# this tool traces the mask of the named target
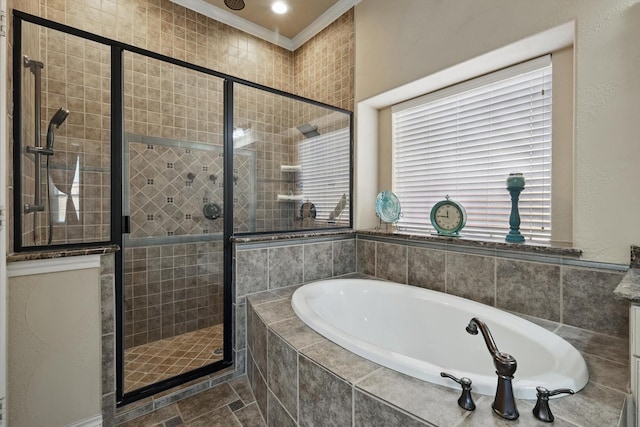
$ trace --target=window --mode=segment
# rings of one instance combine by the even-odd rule
[[[299,144],[302,190],[304,201],[311,201],[316,209],[316,220],[325,220],[332,224],[349,225],[349,200],[350,190],[349,186],[350,162],[350,128],[344,128],[332,132],[304,139]]]
[[[510,197],[506,187],[506,179],[510,172],[523,172],[527,183],[520,197],[521,232],[529,240],[545,243],[551,240],[551,152],[552,74],[551,57],[548,55],[396,105],[392,109],[394,157],[393,189],[400,199],[402,214],[398,226],[409,230],[435,232],[430,223],[429,214],[433,205],[448,196],[462,204],[467,210],[467,224],[462,233],[466,236],[481,238],[503,238],[509,229]]]

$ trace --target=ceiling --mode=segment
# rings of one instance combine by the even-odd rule
[[[347,11],[362,0],[283,0],[289,5],[289,10],[286,14],[278,15],[271,11],[271,3],[275,0],[244,0],[245,6],[242,10],[236,11],[230,9],[224,4],[224,0],[170,0],[176,3],[231,26],[285,48],[293,51],[303,44]]]

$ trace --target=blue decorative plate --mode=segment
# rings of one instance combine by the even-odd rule
[[[380,218],[384,221],[388,223],[393,223],[397,222],[400,216],[400,205],[399,201],[397,197],[393,192],[389,191],[383,191],[378,194],[376,201],[376,212]]]

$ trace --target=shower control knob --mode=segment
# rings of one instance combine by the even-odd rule
[[[462,386],[462,393],[458,401],[458,405],[462,408],[468,411],[473,411],[476,407],[471,394],[471,386],[472,382],[468,377],[463,377],[459,379],[454,376],[450,374],[445,372],[441,372],[440,376],[450,378]]]
[[[554,421],[554,417],[550,409],[549,404],[549,397],[560,394],[574,394],[575,392],[570,389],[563,389],[549,390],[541,386],[536,387],[537,393],[537,401],[535,406],[532,412],[533,412],[534,417],[544,422],[548,422],[550,423]]]

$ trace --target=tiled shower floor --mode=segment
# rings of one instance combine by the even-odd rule
[[[164,379],[201,367],[222,359],[223,337],[223,325],[219,324],[173,337],[134,347],[125,350],[125,391],[129,392]]]

